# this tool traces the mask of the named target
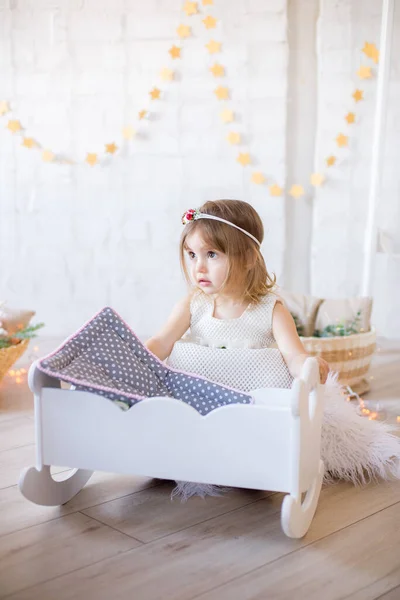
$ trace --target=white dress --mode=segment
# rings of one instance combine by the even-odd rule
[[[190,331],[175,344],[167,362],[170,367],[198,375],[227,386],[246,392],[264,387],[277,387],[286,388],[291,387],[293,379],[288,370],[281,353],[277,348],[272,331],[272,320],[273,310],[278,297],[273,294],[266,295],[259,304],[249,304],[240,317],[228,319],[219,319],[213,316],[214,308],[214,299],[200,291],[193,296],[190,308],[191,312]]]

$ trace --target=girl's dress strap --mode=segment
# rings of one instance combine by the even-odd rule
[[[203,293],[199,290],[196,290],[193,295],[190,305],[191,321],[191,326],[196,325],[200,319],[202,319],[207,312],[210,308],[210,298]]]
[[[273,313],[276,303],[283,303],[277,295],[273,293],[269,293],[262,301],[260,304],[253,307],[253,318],[258,319],[258,318],[262,319],[262,323],[266,326],[272,329],[272,325]]]

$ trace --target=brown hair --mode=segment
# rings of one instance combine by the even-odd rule
[[[275,274],[272,278],[268,272],[259,246],[249,236],[229,225],[212,219],[200,219],[189,222],[185,227],[180,242],[180,256],[181,266],[187,282],[191,283],[190,277],[187,271],[185,260],[186,238],[196,230],[200,232],[204,240],[210,247],[227,255],[229,267],[227,277],[222,288],[227,291],[236,284],[243,286],[243,292],[240,296],[241,299],[252,302],[256,304],[275,287],[276,279]],[[260,217],[255,209],[247,202],[236,200],[218,200],[205,202],[198,210],[202,213],[213,215],[231,222],[252,234],[261,243],[264,237],[264,228]]]

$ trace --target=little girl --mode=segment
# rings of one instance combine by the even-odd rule
[[[145,343],[147,348],[162,360],[170,356],[169,364],[175,368],[206,376],[210,374],[193,364],[189,370],[172,359],[174,346],[190,328],[189,343],[211,348],[228,349],[255,349],[278,348],[292,377],[299,377],[304,362],[308,357],[299,337],[292,317],[275,292],[275,279],[269,275],[261,251],[264,232],[262,221],[255,209],[248,203],[236,200],[207,201],[200,209],[190,209],[181,217],[184,227],[180,244],[181,263],[190,291],[174,308],[164,327]],[[329,370],[328,362],[318,357],[321,383],[325,383]],[[240,361],[240,351],[236,350],[235,359]],[[249,385],[248,390],[263,386]],[[268,361],[262,368],[268,370]],[[254,353],[254,357],[266,356]],[[231,387],[239,387],[230,381]]]

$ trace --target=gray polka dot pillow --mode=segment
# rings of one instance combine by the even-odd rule
[[[115,402],[122,408],[126,410],[142,399],[157,396],[166,396],[176,398],[190,405],[204,415],[221,406],[236,403],[249,404],[253,401],[250,395],[210,381],[201,377],[174,369],[164,364],[147,349],[129,327],[113,309],[106,307],[96,315],[74,335],[52,354],[39,361],[38,368],[45,373],[62,381],[73,384],[77,390],[84,390],[101,395]]]

